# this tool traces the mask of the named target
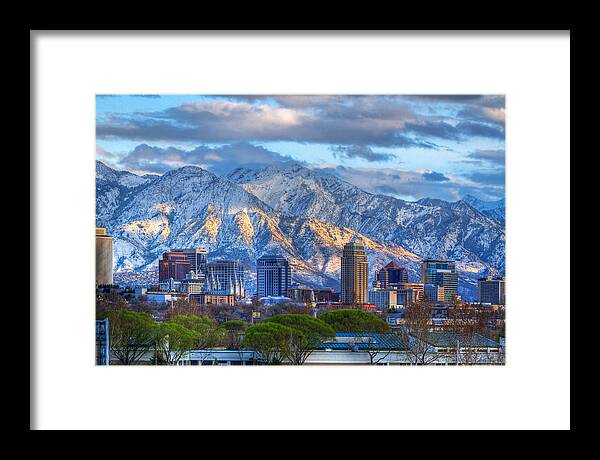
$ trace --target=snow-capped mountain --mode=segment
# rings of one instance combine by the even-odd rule
[[[371,275],[392,259],[408,268],[410,279],[418,280],[421,256],[450,257],[459,261],[459,293],[466,298],[473,298],[476,278],[484,273],[502,271],[504,264],[504,232],[501,226],[464,202],[450,203],[430,199],[411,203],[380,195],[372,195],[334,177],[294,165],[267,168],[263,171],[236,170],[225,179],[201,168],[188,166],[157,176],[140,176],[124,171],[116,171],[97,161],[97,226],[106,227],[114,238],[115,266],[116,271],[136,270],[156,270],[158,257],[171,248],[190,247],[207,247],[210,259],[237,258],[252,270],[257,258],[266,254],[282,254],[290,260],[296,280],[314,285],[338,288],[341,253],[344,243],[361,240],[367,247]]]
[[[351,228],[372,239],[386,244],[393,243],[423,257],[447,258],[466,263],[486,265],[503,273],[504,269],[505,238],[504,226],[463,201],[451,203],[440,200],[424,199],[412,203],[384,195],[375,195],[364,191],[332,175],[313,170],[294,163],[272,165],[258,173],[243,169],[233,171],[228,177],[277,211],[287,215],[314,218],[342,228]]]
[[[369,248],[369,256],[373,270],[391,259],[410,263],[416,276],[419,257],[396,245],[381,245],[350,229],[341,229],[325,222],[281,214],[236,184],[198,167],[185,167],[143,182],[124,192],[121,182],[122,175],[114,170],[112,175],[106,174],[107,166],[98,162],[99,179],[97,186],[97,225],[107,227],[114,240],[115,270],[133,270],[156,269],[158,258],[168,249],[178,247],[207,247],[211,258],[238,258],[249,267],[253,267],[257,258],[266,254],[283,254],[291,261],[295,279],[317,285],[337,287],[339,283],[339,261],[343,244],[353,240],[363,241]]]
[[[159,177],[150,175],[140,176],[134,174],[126,171],[117,171],[110,168],[100,161],[96,161],[96,219],[102,221],[109,221],[122,205],[143,187]]]
[[[478,199],[470,195],[466,195],[462,200],[467,203],[484,214],[500,223],[501,225],[505,225],[505,199],[494,201],[487,201]]]

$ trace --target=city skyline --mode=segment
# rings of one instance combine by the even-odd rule
[[[98,269],[96,287],[98,364],[211,365],[396,364],[504,364],[504,96],[210,96],[98,95],[97,100],[96,224]],[[129,326],[140,325],[139,349],[131,354]],[[111,338],[101,337],[107,327]],[[110,236],[111,254],[105,249]]]
[[[340,273],[340,297],[343,303],[369,304],[368,298],[372,292],[396,292],[409,303],[419,300],[450,304],[457,300],[456,293],[457,275],[455,269],[455,261],[426,259],[421,261],[421,275],[419,282],[409,281],[406,269],[393,260],[390,261],[375,272],[373,279],[369,278],[365,247],[355,243],[349,243],[344,246],[344,250],[340,258],[342,269]],[[204,248],[186,248],[170,250],[164,253],[158,263],[159,272],[158,285],[168,287],[166,291],[177,291],[175,283],[192,280],[201,285],[199,292],[215,293],[216,281],[211,282],[207,279],[216,266],[222,265],[237,266],[242,280],[243,274],[247,269],[241,266],[239,260],[209,259],[209,252]],[[245,295],[258,298],[277,297],[291,301],[291,291],[300,287],[314,291],[320,289],[294,282],[288,258],[281,255],[267,255],[259,257],[256,261],[254,291],[244,291]],[[478,280],[477,302],[489,302],[485,299],[495,297],[499,301],[490,303],[504,304],[504,277],[487,276]],[[235,280],[227,280],[228,276],[223,279],[227,286],[224,290],[231,294]],[[428,294],[428,288],[440,289],[440,296]],[[107,237],[105,228],[96,228],[96,234]],[[482,284],[494,285],[487,288],[484,294],[481,290]],[[101,283],[97,281],[97,285],[109,285],[113,283]],[[191,260],[200,267],[192,266]],[[502,282],[502,291],[497,287]]]
[[[504,136],[505,96],[275,96],[97,95],[97,158],[112,167],[140,174],[158,174],[187,165],[198,166],[222,176],[239,167],[259,170],[274,164],[297,162],[309,168],[332,174],[371,193],[384,194],[411,201],[427,197],[455,201],[469,194],[483,200],[499,200],[504,198],[505,164]]]

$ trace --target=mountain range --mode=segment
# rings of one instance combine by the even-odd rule
[[[252,271],[256,258],[266,254],[282,254],[290,260],[295,280],[312,285],[339,288],[340,255],[345,243],[358,240],[367,245],[370,275],[393,259],[407,268],[410,280],[419,280],[419,263],[422,258],[447,258],[456,260],[459,273],[459,293],[466,299],[474,299],[477,278],[485,274],[504,273],[505,237],[503,203],[483,201],[470,197],[454,202],[426,198],[415,202],[369,193],[332,175],[294,163],[275,164],[260,171],[240,168],[223,177],[196,166],[187,166],[167,172],[161,176],[149,175],[140,176],[126,171],[117,171],[98,161],[96,165],[96,225],[107,229],[114,238],[114,260],[116,275],[126,280],[129,273],[156,272],[158,257],[173,247],[207,247],[210,259],[237,258]]]

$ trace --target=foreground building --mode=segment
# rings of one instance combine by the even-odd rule
[[[113,240],[111,236],[108,236],[106,228],[96,228],[95,236],[96,254],[96,286],[101,285],[113,285]]]
[[[259,298],[264,297],[283,297],[287,296],[291,281],[291,271],[289,263],[284,257],[278,256],[263,256],[257,260],[257,294]]]
[[[336,364],[345,365],[355,364],[360,365],[415,365],[419,364],[440,365],[504,365],[504,353],[502,344],[478,335],[472,336],[467,339],[462,336],[444,333],[430,333],[425,341],[419,341],[421,345],[416,348],[417,339],[412,337],[409,341],[394,333],[350,332],[337,332],[335,337],[324,342],[309,355],[304,365]],[[177,365],[264,365],[261,355],[253,349],[226,350],[219,348],[212,349],[195,349],[183,354]],[[148,352],[139,364],[150,364],[153,352]],[[120,364],[113,357],[110,364]]]
[[[341,261],[341,289],[340,302],[344,304],[362,304],[367,302],[368,272],[368,263],[365,246],[357,243],[349,243],[344,246]]]
[[[348,332],[337,332],[335,338],[324,343],[310,354],[303,365],[412,365],[419,364],[414,353],[406,342],[395,333]],[[428,339],[427,350],[421,358],[430,365],[466,365],[470,364],[491,365],[504,364],[504,358],[498,343],[480,336],[466,343],[462,338],[454,335],[431,333]],[[260,355],[253,351],[196,350],[191,352],[182,363],[189,365],[249,365],[262,364]]]

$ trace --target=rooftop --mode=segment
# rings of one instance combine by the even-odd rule
[[[391,262],[387,264],[384,268],[387,269],[398,269],[402,267],[397,263],[395,261],[391,261]]]
[[[360,351],[371,350],[391,350],[400,351],[405,349],[398,335],[391,333],[350,332],[337,332],[334,341],[324,342],[319,349],[346,350]]]
[[[437,347],[455,347],[458,340],[461,347],[462,346],[466,346],[485,347],[494,348],[499,346],[499,344],[493,340],[478,334],[474,334],[473,339],[469,339],[463,334],[440,332],[429,333],[428,343]]]

